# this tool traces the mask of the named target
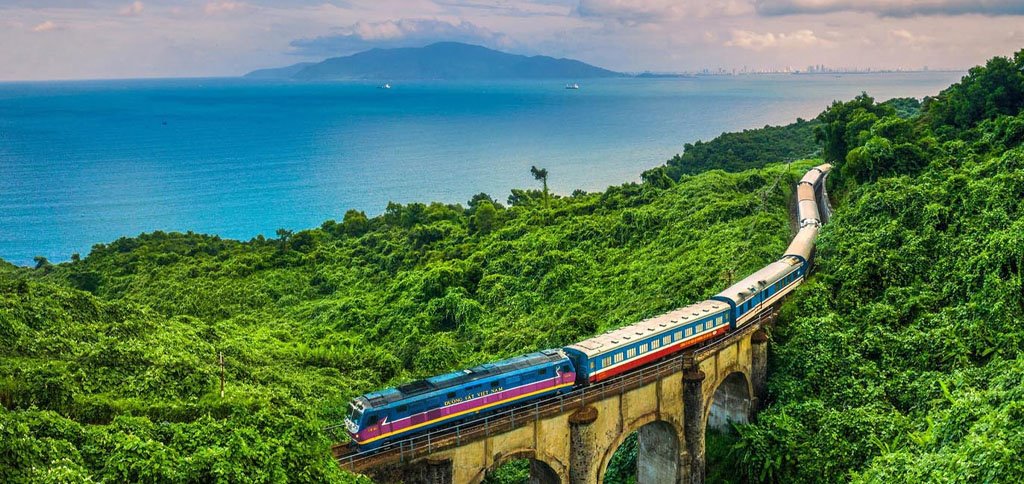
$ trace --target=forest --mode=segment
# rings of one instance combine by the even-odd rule
[[[484,193],[463,204],[389,204],[379,217],[349,210],[313,229],[237,241],[202,234],[155,232],[95,245],[89,253],[55,265],[39,257],[35,268],[0,266],[0,482],[150,482],[369,482],[339,470],[330,457],[330,444],[345,438],[323,430],[339,421],[349,398],[366,391],[533,350],[558,346],[707,297],[780,255],[792,234],[789,214],[793,185],[821,157],[838,167],[829,182],[836,215],[820,236],[815,275],[786,302],[770,338],[769,402],[756,421],[709,445],[709,475],[729,482],[1019,482],[1024,479],[1023,331],[1017,323],[1024,304],[1024,228],[1019,209],[1024,186],[1024,50],[1011,58],[993,58],[935,97],[878,103],[866,94],[831,106],[814,120],[730,135],[696,145],[634,182],[595,193],[554,194],[538,187],[514,190],[504,203]],[[610,483],[628,481],[635,451],[626,445]],[[757,145],[781,137],[793,139],[770,153]],[[515,482],[522,476],[512,467],[498,481]]]

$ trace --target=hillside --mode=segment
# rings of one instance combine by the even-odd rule
[[[1024,54],[1021,50],[1014,59],[996,58],[970,72],[962,81],[925,102],[920,115],[904,120],[866,96],[835,105],[820,117],[824,151],[837,165],[833,194],[843,203],[819,239],[817,276],[786,304],[774,338],[769,381],[771,404],[755,425],[743,428],[733,456],[746,479],[771,482],[1021,482],[1024,478],[1024,385],[1024,330],[1020,318],[1024,305],[1024,224],[1021,201],[1024,185]]]
[[[287,79],[292,77],[305,68],[314,65],[314,62],[303,62],[283,67],[262,69],[251,71],[243,77],[255,79]]]
[[[465,205],[389,205],[383,216],[368,219],[357,211],[312,230],[241,242],[201,235],[153,233],[99,245],[82,260],[38,269],[0,268],[0,401],[0,482],[39,482],[57,476],[72,480],[203,482],[288,479],[297,481],[346,480],[327,453],[333,438],[320,428],[339,421],[349,397],[388,385],[542,348],[557,346],[706,297],[727,285],[726,270],[746,274],[777,256],[787,244],[789,188],[810,165],[803,163],[732,174],[711,171],[666,188],[628,184],[597,193],[554,198],[546,210],[537,190],[516,190],[509,208],[481,194]],[[225,360],[225,395],[220,397],[218,355]]]
[[[575,60],[538,56],[531,57],[506,53],[479,46],[453,42],[441,42],[418,48],[374,49],[343,57],[330,58],[318,63],[254,71],[245,76],[255,78],[278,78],[310,81],[346,79],[397,80],[423,79],[436,80],[485,79],[577,79],[601,77],[618,77],[624,75]]]

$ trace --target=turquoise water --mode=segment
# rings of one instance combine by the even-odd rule
[[[353,207],[377,215],[390,202],[430,201],[463,202],[482,190],[503,201],[511,188],[534,186],[528,167],[535,164],[549,169],[551,189],[564,194],[576,189],[595,190],[638,179],[640,172],[670,158],[687,142],[715,137],[718,133],[813,117],[834,99],[848,99],[864,90],[879,98],[932,95],[959,78],[957,73],[821,76],[766,76],[682,79],[614,79],[584,82],[579,91],[564,90],[564,82],[483,82],[398,84],[388,91],[367,83],[281,83],[226,79],[149,80],[30,83],[0,83],[0,258],[26,265],[38,254],[59,262],[77,251],[84,256],[94,244],[153,230],[193,231],[243,239],[285,228],[310,228]]]

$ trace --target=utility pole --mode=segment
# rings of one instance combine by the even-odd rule
[[[220,397],[223,398],[224,396],[225,371],[224,362],[224,357],[222,351],[219,354],[219,362],[221,371],[220,380]]]

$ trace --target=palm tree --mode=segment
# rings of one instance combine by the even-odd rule
[[[541,168],[539,169],[535,166],[531,166],[531,172],[533,176],[536,180],[541,181],[543,185],[543,193],[544,205],[546,209],[549,208],[549,195],[547,183],[548,175],[548,170]]]

